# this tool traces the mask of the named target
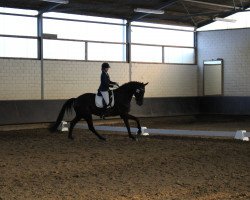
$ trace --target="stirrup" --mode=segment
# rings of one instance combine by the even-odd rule
[[[105,114],[101,114],[103,115],[100,115],[100,119],[104,119],[103,120],[105,119]]]

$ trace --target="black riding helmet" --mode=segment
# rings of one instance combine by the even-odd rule
[[[109,64],[105,62],[106,63],[103,63],[101,67],[103,68],[101,69],[110,68],[110,65]]]

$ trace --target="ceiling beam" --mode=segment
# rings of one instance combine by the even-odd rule
[[[240,7],[236,7],[232,6],[219,4],[206,2],[194,0],[183,0],[183,1],[197,4],[201,4],[211,6],[224,8],[233,9],[242,9]]]
[[[156,10],[161,10],[171,6],[175,4],[180,1],[182,0],[172,0],[168,1],[168,2],[161,5],[156,8],[150,8]],[[153,15],[148,13],[146,14],[142,14],[136,15],[133,17],[132,17],[131,21],[137,21],[149,15]]]
[[[155,18],[152,17],[152,19],[162,19],[160,20],[168,19],[166,20],[170,19],[174,20],[175,19],[182,19],[194,17],[200,16],[209,17],[216,16],[223,13],[224,14],[229,14],[227,13],[233,14],[231,13],[236,13],[236,11],[228,11],[220,12],[216,11],[206,12],[187,14],[182,14],[184,13],[178,14],[177,14],[174,12],[169,11],[168,14],[169,15],[158,16]],[[144,18],[147,19],[148,21],[148,18]]]
[[[74,14],[86,14],[91,13],[92,16],[93,14],[93,12],[96,16],[100,16],[108,14],[111,18],[113,16],[111,11],[116,11],[117,9],[116,5],[114,4],[99,2],[95,2],[94,4],[91,2],[78,3],[76,2],[70,2],[70,6],[65,6],[58,8],[54,11],[59,12]],[[122,7],[125,9],[126,9],[126,7]],[[121,18],[120,16],[119,18]],[[107,10],[109,11],[106,11]],[[103,12],[100,12],[101,11]]]
[[[240,11],[236,11],[226,12],[218,15],[215,17],[221,17],[223,18],[228,16],[232,14],[234,14],[240,12],[246,12],[250,11],[250,10],[245,10],[249,8],[249,6],[246,6],[241,9],[244,9]],[[203,26],[207,25],[215,21],[212,19],[208,19],[210,20],[206,20],[202,22],[198,23],[197,29],[198,28],[199,28]]]
[[[43,1],[53,3],[64,4],[68,4],[69,2],[69,0],[40,0]]]
[[[190,13],[188,9],[185,5],[184,2],[181,2],[181,3],[185,9],[188,15],[190,15]],[[195,27],[197,26],[197,25],[193,17],[192,16],[190,17]]]
[[[52,3],[47,7],[43,8],[39,10],[39,14],[42,14],[46,12],[50,12],[56,8],[62,5],[63,4],[56,4],[58,3],[54,4]]]

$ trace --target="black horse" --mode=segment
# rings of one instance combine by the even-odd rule
[[[69,139],[74,139],[73,134],[72,136],[72,131],[76,123],[82,119],[86,120],[89,130],[93,132],[98,138],[102,140],[106,140],[104,137],[98,134],[93,125],[92,114],[99,116],[102,115],[103,112],[101,108],[96,107],[95,102],[95,93],[86,93],[76,98],[72,98],[66,101],[63,106],[60,112],[56,121],[50,128],[51,132],[55,132],[60,124],[64,116],[65,111],[70,111],[73,107],[75,111],[76,115],[74,119],[70,122],[70,126],[68,136]],[[120,116],[123,120],[127,128],[130,139],[131,138],[135,140],[137,139],[132,135],[130,130],[129,119],[136,121],[138,130],[138,135],[142,134],[141,133],[141,126],[139,121],[136,117],[129,114],[130,110],[130,104],[133,96],[135,96],[136,103],[140,106],[143,104],[143,100],[145,91],[145,87],[148,83],[144,84],[144,83],[132,81],[125,84],[114,90],[113,89],[114,95],[115,103],[113,107],[109,111],[106,116]]]

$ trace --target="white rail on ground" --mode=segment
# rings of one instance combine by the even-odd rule
[[[226,137],[233,138],[245,141],[249,141],[250,133],[245,131],[246,130],[237,130],[236,132],[232,131],[214,131],[194,130],[181,130],[161,129],[149,129],[145,127],[142,127],[142,135],[168,135],[189,136],[198,136],[219,137]],[[110,126],[95,126],[96,131],[97,130],[106,131],[111,131],[125,133],[127,134],[127,130],[126,127]],[[62,122],[60,128],[61,131],[67,131],[67,126],[68,126],[67,122]],[[75,126],[77,128],[84,129],[88,129],[88,125],[80,123]],[[131,132],[133,133],[137,133],[138,129],[136,128],[131,127]]]

